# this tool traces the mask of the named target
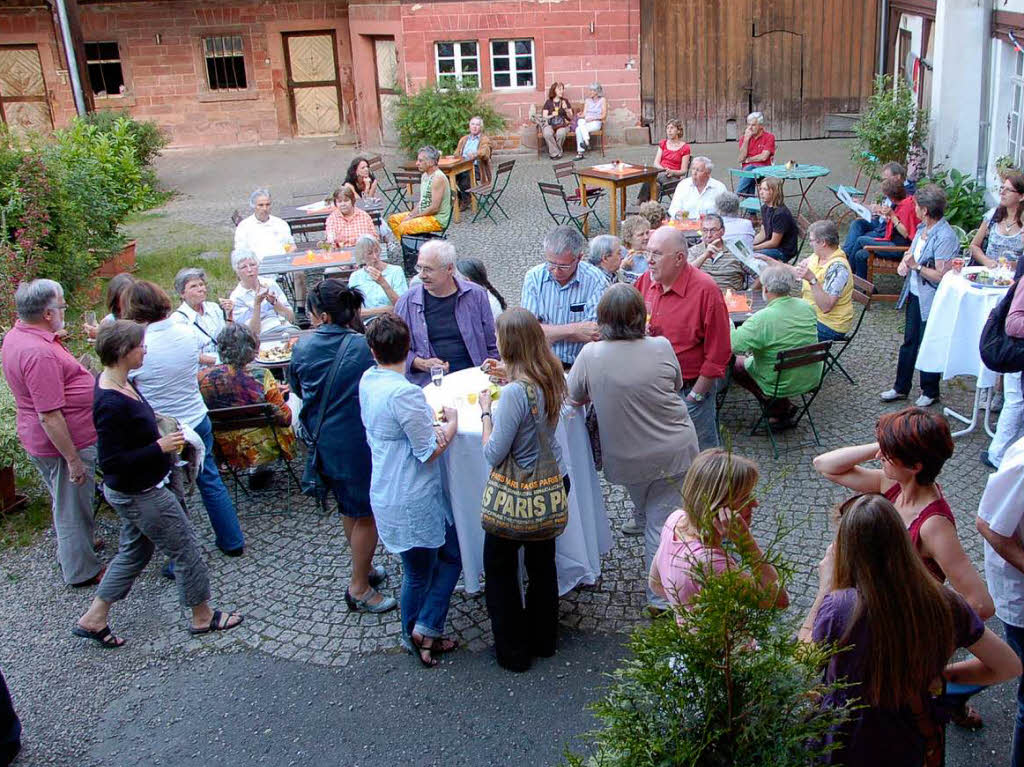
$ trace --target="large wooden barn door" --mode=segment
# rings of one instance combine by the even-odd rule
[[[682,119],[685,139],[696,142],[716,142],[735,138],[744,128],[745,116],[752,110],[764,111],[771,131],[780,139],[825,137],[826,114],[858,112],[871,92],[876,38],[876,0],[646,0],[641,0],[641,115],[651,128],[654,141],[662,139],[667,119]]]
[[[286,33],[284,37],[289,94],[293,111],[293,122],[297,135],[335,135],[342,132],[341,108],[341,95],[336,58],[336,46],[333,29],[321,32]]]
[[[37,47],[33,45],[0,46],[0,121],[7,123],[15,133],[48,132],[53,128],[46,86],[43,76],[41,61]]]

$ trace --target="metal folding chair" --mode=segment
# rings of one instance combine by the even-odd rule
[[[587,216],[594,213],[589,207],[570,202],[563,187],[559,184],[554,183],[538,182],[546,210],[557,225],[573,224],[583,233]]]
[[[570,160],[552,164],[556,181],[562,186],[564,178],[572,178],[573,190],[565,195],[570,204],[581,204],[581,186],[574,162]],[[587,187],[586,191],[587,197],[586,205],[590,210],[599,226],[604,227],[604,224],[594,208],[595,204],[605,196],[605,189],[600,187]]]
[[[874,284],[853,274],[854,288],[852,300],[862,305],[861,312],[853,329],[841,339],[835,340],[826,360],[824,373],[826,377],[835,367],[845,377],[850,384],[856,384],[851,376],[839,361],[839,359],[855,338],[864,320],[865,315],[870,306],[874,290]]]
[[[507,219],[511,218],[501,206],[499,201],[509,182],[516,160],[510,160],[499,163],[490,183],[479,185],[468,190],[477,200],[477,210],[472,220],[474,224],[481,214],[486,216],[495,223],[499,223],[491,213],[496,207]]]

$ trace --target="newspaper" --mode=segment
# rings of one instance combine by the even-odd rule
[[[724,243],[731,253],[753,273],[759,275],[766,265],[765,262],[755,257],[754,251],[750,247],[744,239],[727,239]]]
[[[836,193],[837,198],[861,218],[869,223],[873,220],[873,216],[868,208],[852,199],[850,195],[844,187],[840,186]]]

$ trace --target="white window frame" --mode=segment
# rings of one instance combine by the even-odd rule
[[[482,89],[480,53],[480,42],[476,40],[439,40],[434,43],[435,59],[435,75],[438,86],[445,88],[445,83],[442,78],[455,78],[456,87],[470,87],[476,89]],[[454,61],[455,73],[440,72],[440,64],[442,59],[450,59]],[[454,46],[452,56],[441,56],[439,46],[443,44],[449,44]],[[464,55],[461,48],[466,44],[472,44],[476,46],[476,55]],[[476,72],[468,71],[463,71],[463,61],[476,60]],[[464,86],[465,77],[474,77],[477,85]]]
[[[537,81],[536,64],[536,47],[534,38],[511,38],[509,39],[494,39],[489,41],[491,69],[491,85],[493,90],[535,90]],[[517,57],[526,54],[516,54],[514,44],[527,41],[530,45],[530,55],[531,66],[529,70],[518,69],[516,61]],[[509,59],[509,69],[498,72],[495,65],[495,59],[505,59]],[[509,74],[510,84],[506,86],[500,86],[496,84],[496,74]],[[509,54],[496,54],[494,47],[496,43],[507,43],[509,47]],[[518,75],[528,71],[531,77],[531,83],[527,85],[518,85]]]
[[[1011,87],[1007,115],[1008,147],[1008,154],[1012,159],[1016,167],[1024,167],[1024,53],[1014,52],[1014,72],[1010,79]]]

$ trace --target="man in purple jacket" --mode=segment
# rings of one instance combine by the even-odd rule
[[[431,367],[442,367],[447,374],[478,365],[488,358],[498,358],[493,317],[485,289],[455,276],[456,250],[447,240],[435,239],[422,245],[416,266],[422,283],[412,286],[398,301],[394,310],[409,326],[413,338],[408,356],[406,377],[413,383],[423,385],[429,382]]]

